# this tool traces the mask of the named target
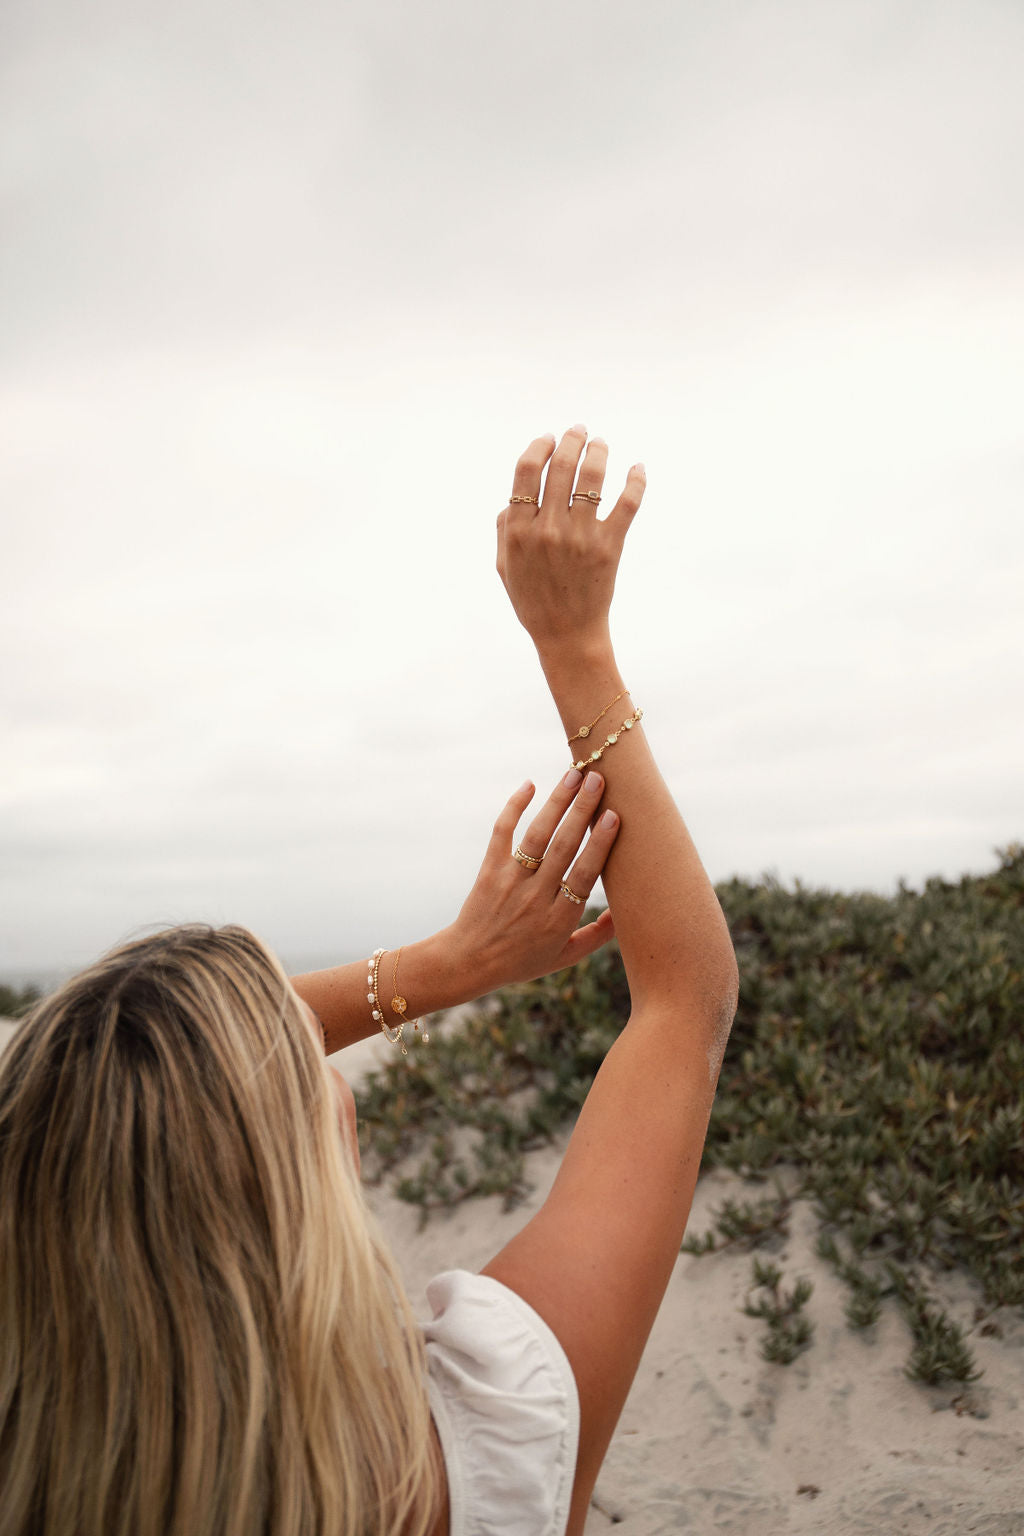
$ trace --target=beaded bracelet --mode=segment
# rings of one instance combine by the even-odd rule
[[[378,996],[378,983],[380,963],[386,951],[381,948],[375,950],[368,964],[367,984],[368,988],[367,999],[371,1006],[372,1019],[379,1023],[382,1032],[389,1043],[400,1045],[403,1056],[408,1054],[407,1048],[402,1039],[405,1021],[403,1017],[397,1027],[391,1029],[385,1020]]]
[[[577,771],[582,772],[593,764],[600,760],[607,748],[617,743],[622,732],[631,730],[634,724],[638,723],[643,717],[644,712],[641,708],[637,708],[630,717],[623,721],[621,725],[607,737],[603,745],[588,756],[572,764]]]

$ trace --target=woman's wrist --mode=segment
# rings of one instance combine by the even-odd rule
[[[597,714],[619,698],[628,703],[627,690],[609,640],[603,644],[580,644],[564,651],[551,651],[539,655],[550,692],[560,715],[567,740],[575,736],[583,725],[588,725]]]
[[[579,675],[581,670],[600,674],[615,669],[615,654],[609,630],[605,627],[587,633],[535,639],[535,645],[542,668],[549,682],[552,676]]]
[[[387,951],[381,960],[379,995],[386,1021],[393,1024],[398,1021],[391,1016],[391,997],[397,994],[406,999],[408,1019],[449,1009],[473,1000],[500,985],[503,978],[494,979],[483,970],[483,957],[461,942],[454,924],[422,940],[402,946],[400,956],[397,951]]]
[[[402,1016],[393,1012],[390,1000],[397,995],[405,1000],[407,1022],[457,1005],[490,990],[470,955],[463,951],[449,928],[428,938],[388,949],[382,955],[377,975],[380,1011],[384,1022],[396,1027]],[[380,1030],[380,1021],[373,1019],[374,1004],[367,995],[367,962],[363,960],[291,978],[297,992],[316,1012],[325,1031],[325,1044],[329,1054],[373,1035]]]

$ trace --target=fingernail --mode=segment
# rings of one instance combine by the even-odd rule
[[[606,810],[599,819],[599,825],[606,830],[610,830],[617,825],[619,819],[616,813],[610,810]]]
[[[638,462],[633,465],[633,471],[646,475],[645,463],[641,462]]]
[[[587,429],[585,425],[581,423],[576,423],[570,430],[574,432],[582,434],[585,438],[587,435]]]
[[[580,782],[582,776],[578,770],[572,768],[566,774],[562,782],[564,787],[569,788],[575,788]]]
[[[528,791],[532,791],[534,787],[533,783],[528,779],[521,785],[516,793],[518,794],[522,794]]]
[[[586,791],[592,793],[597,792],[601,787],[603,783],[601,775],[591,770],[587,775],[584,785]]]

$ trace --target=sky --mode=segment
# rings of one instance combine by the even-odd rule
[[[495,813],[526,776],[546,792],[568,756],[532,650],[494,574],[494,527],[518,453],[533,436],[581,421],[610,442],[609,492],[641,458],[650,486],[626,547],[612,618],[622,668],[709,873],[879,891],[992,867],[995,848],[1023,838],[1024,342],[1024,10],[1007,0],[553,3],[184,0],[177,4],[7,0],[0,23],[0,491],[5,577],[0,622],[0,977],[67,971],[150,926],[191,919],[248,923],[298,969],[396,946],[450,922],[475,875]]]

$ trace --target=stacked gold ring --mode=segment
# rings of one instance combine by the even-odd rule
[[[571,903],[579,905],[584,904],[584,898],[577,895],[565,882],[561,882],[559,888],[561,894],[567,898]]]
[[[570,498],[570,502],[580,499],[586,499],[591,505],[596,506],[600,504],[602,497],[599,493],[592,491],[585,492],[575,491]]]
[[[530,871],[536,870],[543,861],[543,856],[537,857],[529,855],[522,850],[521,846],[516,845],[513,850],[512,856],[525,868]]]

